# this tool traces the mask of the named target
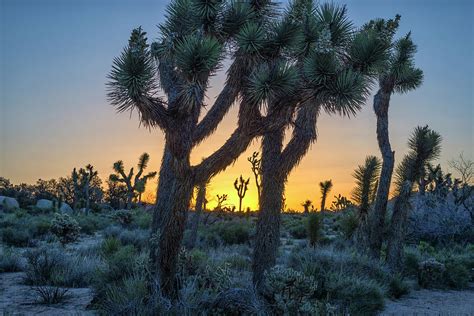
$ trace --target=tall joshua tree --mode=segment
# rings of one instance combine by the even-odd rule
[[[389,123],[388,114],[390,103],[390,98],[393,93],[406,93],[417,88],[421,85],[423,78],[423,72],[414,66],[414,56],[416,52],[416,46],[412,40],[409,32],[406,36],[394,42],[390,54],[386,68],[379,77],[379,89],[374,97],[373,106],[377,119],[377,139],[382,158],[382,168],[373,211],[369,216],[369,225],[370,229],[368,238],[370,254],[379,259],[382,242],[382,236],[384,228],[384,223],[392,176],[394,165],[394,153],[391,148],[389,136]],[[385,39],[391,42],[394,34],[398,27],[400,16],[398,16],[393,20],[376,20],[370,23],[367,27],[381,31],[386,35]]]
[[[428,163],[439,157],[441,149],[441,136],[427,126],[415,128],[413,133],[408,142],[409,152],[404,158],[398,167],[396,173],[396,192],[397,196],[394,205],[389,232],[387,251],[387,262],[393,270],[399,270],[403,262],[403,249],[409,210],[410,210],[410,197],[414,186],[424,174],[424,171]]]
[[[234,183],[234,188],[236,189],[239,199],[239,214],[242,210],[242,202],[248,189],[248,186],[250,179],[245,180],[241,174],[240,178],[237,178]]]
[[[294,38],[294,60],[297,70],[297,92],[287,103],[296,102],[298,106],[294,113],[293,131],[290,141],[283,148],[285,128],[283,128],[264,134],[262,142],[262,189],[253,262],[253,282],[260,285],[265,271],[275,264],[279,240],[280,215],[283,205],[282,199],[288,175],[304,156],[312,143],[316,140],[316,123],[321,111],[347,116],[355,115],[364,103],[367,95],[371,79],[376,75],[385,62],[388,45],[375,30],[355,29],[347,17],[346,8],[330,4],[316,6],[313,0],[299,0],[291,3],[283,20],[294,23],[299,31]],[[270,111],[279,104],[271,101],[266,104]]]
[[[327,198],[327,197],[333,186],[333,184],[331,180],[328,180],[324,181],[319,183],[319,184],[321,195],[321,211],[326,211],[325,206]]]
[[[308,214],[313,206],[311,200],[305,200],[305,202],[301,204],[304,208],[304,214]]]
[[[380,160],[374,156],[367,156],[364,165],[361,165],[354,171],[353,176],[356,181],[356,186],[352,192],[352,198],[358,206],[359,210],[359,224],[355,234],[358,244],[362,246],[367,242],[363,239],[367,237],[367,217],[370,207],[374,200],[378,184],[378,180],[380,172],[381,164]]]
[[[84,168],[79,169],[80,183],[83,190],[83,194],[85,201],[85,214],[88,215],[90,210],[90,191],[93,179],[98,176],[98,172],[94,170],[93,166],[89,164]]]
[[[113,164],[113,168],[116,174],[111,174],[109,178],[112,182],[119,182],[125,184],[127,188],[127,199],[126,208],[129,209],[131,208],[133,199],[136,194],[141,195],[144,191],[147,181],[155,177],[158,172],[150,172],[144,176],[143,173],[146,168],[147,168],[150,157],[148,153],[143,153],[139,158],[138,166],[138,171],[135,175],[133,166],[129,171],[127,175],[125,172],[123,162],[121,159]],[[141,197],[139,200],[141,201]]]
[[[176,262],[183,236],[187,214],[194,186],[200,186],[233,162],[244,151],[255,137],[287,124],[292,112],[288,109],[294,106],[286,101],[294,82],[295,67],[287,61],[287,47],[296,35],[296,29],[280,23],[274,23],[277,12],[271,0],[234,1],[214,0],[173,0],[168,7],[165,22],[159,26],[161,38],[149,46],[145,32],[140,28],[133,30],[128,44],[120,56],[115,59],[109,78],[109,98],[119,111],[137,110],[143,125],[160,128],[165,134],[165,148],[159,174],[158,197],[153,214],[150,258],[153,280],[158,280],[165,295],[172,296],[176,294],[175,272]],[[239,108],[237,127],[225,144],[198,165],[190,166],[190,155],[193,148],[213,133],[234,102]],[[230,62],[226,80],[223,88],[203,118],[199,120],[204,103],[210,77],[219,70],[224,59]],[[280,106],[261,115],[260,107],[266,104],[270,96],[280,100]],[[259,90],[257,83],[265,82],[264,90]],[[158,92],[165,96],[159,98]]]

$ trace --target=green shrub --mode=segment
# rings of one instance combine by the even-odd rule
[[[418,274],[418,283],[421,287],[426,288],[441,288],[445,287],[445,282],[444,278],[446,269],[445,265],[433,259],[429,259],[420,263]]]
[[[1,247],[0,250],[0,273],[5,272],[17,272],[22,270],[21,260],[20,256],[17,252],[10,248],[6,248]]]
[[[55,214],[55,216],[51,223],[51,232],[56,236],[63,245],[69,243],[73,242],[77,240],[79,236],[80,228],[77,222],[67,214]]]
[[[454,261],[446,263],[446,268],[444,276],[447,287],[458,289],[467,288],[470,280],[470,275],[469,271],[462,263]]]
[[[418,275],[419,267],[421,259],[421,256],[417,250],[408,248],[405,251],[404,267],[403,271],[405,275],[412,276],[416,276]]]
[[[145,229],[149,229],[151,225],[152,218],[152,214],[151,212],[147,212],[143,210],[138,210],[133,216],[133,221],[136,225],[138,228]]]
[[[389,296],[393,298],[398,299],[407,294],[411,291],[407,283],[405,283],[403,279],[400,275],[396,274],[392,279],[389,284],[389,288],[388,292]]]
[[[133,219],[132,212],[128,210],[117,210],[114,214],[113,216],[116,221],[123,226],[128,226],[132,223]]]
[[[307,238],[307,228],[304,221],[302,220],[296,220],[289,223],[288,224],[287,229],[291,237],[295,238],[296,239],[303,239]]]
[[[24,247],[28,246],[32,238],[32,236],[28,230],[19,230],[15,228],[11,227],[7,227],[1,230],[1,234],[2,242],[6,244],[6,245],[18,247]]]
[[[67,297],[68,289],[63,289],[58,287],[46,286],[36,286],[35,288],[34,286],[34,291],[38,294],[39,298],[38,302],[41,304],[45,304],[49,305],[62,303],[65,299]]]
[[[210,231],[216,233],[222,240],[225,244],[229,245],[238,244],[242,244],[250,241],[251,235],[251,229],[248,223],[244,222],[236,222],[232,221],[230,222],[222,222],[215,224],[211,226]]]
[[[229,265],[230,268],[235,270],[242,271],[250,271],[251,267],[251,262],[250,258],[237,254],[232,254],[224,259],[224,262]]]
[[[89,235],[92,235],[98,231],[104,229],[109,226],[112,222],[110,218],[103,216],[99,214],[90,213],[89,215],[78,215],[73,218],[78,222],[78,223],[81,228],[81,233]]]
[[[25,270],[25,283],[29,285],[51,285],[58,281],[58,273],[65,265],[65,260],[66,258],[62,252],[55,248],[49,248],[43,247],[26,251],[24,255],[27,262]]]
[[[101,247],[101,251],[105,256],[109,256],[114,253],[118,251],[118,249],[122,246],[120,241],[117,238],[113,237],[108,237],[102,242]]]
[[[330,299],[334,299],[341,302],[342,306],[348,311],[350,315],[376,315],[378,311],[382,310],[384,306],[384,291],[378,283],[372,280],[362,277],[347,276],[341,273],[342,274],[336,273],[330,275],[327,286],[328,290],[328,295]]]
[[[265,286],[264,297],[268,302],[273,314],[284,315],[315,314],[318,309],[318,302],[312,299],[317,289],[317,284],[312,276],[306,276],[302,273],[293,269],[277,266],[266,272],[265,277]]]
[[[345,238],[347,239],[351,239],[359,224],[359,221],[357,215],[354,211],[350,210],[343,213],[343,214],[339,219],[338,223],[337,224],[338,230],[340,230]]]
[[[320,214],[315,212],[312,212],[308,217],[307,226],[309,241],[309,242],[311,246],[315,246],[320,240],[321,236],[322,224],[322,219]]]

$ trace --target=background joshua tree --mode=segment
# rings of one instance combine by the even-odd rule
[[[374,156],[367,156],[364,165],[361,165],[354,171],[353,176],[356,181],[356,186],[352,192],[352,198],[357,205],[359,210],[358,219],[359,223],[356,234],[356,238],[359,244],[364,244],[362,238],[366,238],[368,229],[366,220],[370,207],[374,200],[377,188],[381,165],[380,160]]]
[[[219,211],[220,210],[221,210],[224,203],[228,199],[228,195],[226,194],[218,195],[220,194],[218,194],[216,195],[217,199],[217,205],[215,209]]]
[[[110,174],[109,179],[113,182],[117,182],[125,184],[127,188],[127,199],[126,208],[130,209],[132,205],[132,201],[137,193],[139,197],[139,202],[141,202],[141,194],[145,191],[145,187],[148,180],[154,178],[158,172],[150,172],[144,176],[143,173],[145,169],[146,169],[150,158],[149,154],[143,153],[139,158],[138,166],[138,171],[134,178],[134,168],[132,167],[127,175],[124,170],[123,161],[119,160],[113,164],[113,168],[116,174]]]
[[[416,46],[411,39],[410,32],[406,36],[394,42],[391,51],[387,66],[381,74],[379,80],[379,89],[374,98],[373,105],[375,113],[377,117],[377,137],[378,143],[382,157],[382,168],[373,211],[369,216],[369,223],[370,229],[368,238],[370,253],[374,257],[379,258],[386,211],[394,165],[394,153],[391,148],[388,127],[389,122],[388,117],[388,113],[391,95],[396,92],[401,93],[405,93],[415,89],[421,85],[423,78],[423,72],[414,66],[414,56],[416,52]],[[377,30],[385,35],[385,40],[390,43],[398,27],[400,16],[397,15],[394,20],[376,20],[369,23],[366,27]]]
[[[193,187],[207,181],[234,161],[248,146],[254,137],[287,123],[288,112],[285,97],[290,91],[280,87],[293,80],[294,67],[284,62],[287,43],[293,39],[294,32],[289,34],[285,26],[274,22],[277,13],[274,3],[269,0],[247,2],[214,0],[210,1],[194,0],[174,0],[168,7],[165,21],[159,27],[161,36],[158,42],[148,45],[146,35],[140,28],[134,30],[122,54],[116,58],[110,75],[109,98],[119,111],[138,110],[142,124],[159,128],[165,132],[165,149],[160,170],[157,197],[152,224],[153,240],[150,253],[151,270],[154,279],[158,278],[165,295],[172,296],[176,294],[175,272],[176,262],[184,232],[187,213],[192,195]],[[235,100],[239,105],[239,117],[237,128],[223,146],[196,166],[190,166],[190,155],[193,148],[213,133]],[[210,77],[219,70],[223,59],[231,61],[225,85],[206,115],[199,121]],[[265,104],[268,95],[277,96],[282,100],[282,106],[274,111],[267,111],[264,117],[258,108]],[[251,78],[264,79],[266,83],[264,92],[255,90]],[[267,65],[279,60],[283,62],[269,69]],[[164,93],[166,100],[158,97],[158,88]]]
[[[261,158],[259,158],[259,152],[253,152],[252,156],[251,156],[246,159],[250,162],[251,166],[251,169],[254,175],[258,196],[258,201],[260,201],[261,191],[261,178],[262,174],[261,163]]]
[[[310,211],[310,209],[314,209],[313,204],[312,206],[312,201],[310,200],[305,200],[305,202],[301,204],[304,208],[304,214],[308,214]]]
[[[415,128],[413,133],[408,142],[409,152],[404,158],[398,167],[396,173],[396,192],[397,196],[394,205],[388,240],[387,251],[387,262],[393,270],[400,270],[403,260],[403,249],[409,210],[410,208],[410,198],[413,187],[424,173],[427,164],[439,156],[441,149],[441,136],[427,126]]]
[[[189,247],[190,249],[194,248],[197,239],[198,233],[198,229],[201,215],[203,210],[205,211],[206,207],[206,195],[207,187],[208,183],[201,185],[198,187],[198,191],[196,199],[195,209],[195,213],[191,224],[191,229]]]
[[[331,210],[338,211],[340,211],[352,206],[352,202],[347,198],[346,197],[341,195],[342,194],[338,194],[337,197],[335,194],[334,199],[336,199],[332,202],[331,209]]]
[[[330,4],[316,6],[314,1],[303,0],[292,2],[284,18],[285,23],[296,25],[297,31],[294,37],[293,61],[297,66],[298,84],[292,101],[299,105],[294,113],[293,132],[288,144],[283,148],[285,128],[264,134],[262,142],[262,189],[253,262],[254,283],[261,284],[265,271],[275,264],[279,241],[280,215],[282,208],[282,198],[288,175],[304,156],[312,143],[316,140],[316,124],[319,113],[323,110],[329,113],[347,116],[355,115],[364,103],[367,95],[371,79],[376,76],[386,60],[386,54],[389,44],[382,40],[375,30],[356,30],[348,19],[346,13],[346,8]],[[279,106],[274,99],[266,103],[270,111]]]
[[[237,178],[234,183],[234,188],[236,189],[239,199],[239,214],[242,210],[242,202],[248,189],[248,186],[250,179],[244,180],[244,179],[241,174],[240,178]]]
[[[79,171],[80,179],[80,183],[83,190],[85,205],[85,214],[88,215],[90,210],[90,197],[91,185],[94,178],[98,176],[98,172],[93,170],[94,169],[92,165],[88,164],[85,168],[81,168]]]
[[[326,210],[325,207],[325,205],[327,197],[333,186],[332,180],[328,180],[324,181],[319,183],[319,184],[321,195],[321,210],[322,212]]]

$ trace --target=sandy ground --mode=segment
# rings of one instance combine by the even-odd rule
[[[387,301],[385,310],[380,315],[386,316],[393,315],[405,315],[409,316],[436,315],[444,316],[465,315],[474,315],[474,284],[471,284],[469,289],[462,291],[450,291],[428,290],[425,289],[411,292],[408,296],[402,298],[396,301]]]
[[[37,303],[38,296],[33,287],[21,284],[25,273],[20,272],[16,273],[4,273],[0,274],[0,315],[51,315],[55,316],[64,315],[95,315],[92,312],[85,309],[92,299],[92,294],[90,289],[84,288],[69,289],[68,296],[63,303],[55,305],[46,305]]]

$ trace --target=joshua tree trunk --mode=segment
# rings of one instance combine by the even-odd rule
[[[200,219],[203,207],[205,211],[205,207],[206,185],[204,184],[199,186],[198,192],[196,200],[195,212],[191,226],[190,240],[189,247],[190,249],[194,248],[197,238]]]
[[[326,195],[325,193],[322,197],[321,204],[321,212],[324,212],[325,209]]]
[[[279,245],[280,225],[280,219],[283,206],[283,194],[287,177],[291,171],[301,160],[308,150],[311,144],[316,138],[316,122],[319,111],[319,106],[312,104],[306,104],[299,109],[295,122],[295,126],[291,140],[283,150],[284,129],[280,129],[272,133],[265,133],[262,144],[262,193],[260,203],[260,211],[258,215],[257,225],[256,242],[254,249],[253,264],[253,281],[260,289],[263,284],[264,273],[275,264]]]
[[[90,191],[89,193],[90,186],[88,182],[85,187],[85,197],[86,201],[85,210],[85,215],[87,216],[89,214],[90,206]]]
[[[387,255],[386,262],[393,271],[400,271],[403,265],[404,255],[403,250],[407,219],[409,210],[410,209],[409,200],[411,192],[411,183],[407,181],[403,186],[403,188],[396,200],[394,205],[387,247]]]
[[[388,113],[390,98],[390,93],[379,90],[374,97],[374,108],[377,118],[377,137],[378,143],[382,156],[382,167],[373,210],[369,217],[369,237],[367,238],[369,251],[374,258],[380,258],[380,253],[382,245],[385,219],[390,187],[394,165],[394,153],[391,148],[389,137],[388,124]]]
[[[264,135],[262,146],[262,193],[260,201],[260,210],[257,222],[256,235],[254,250],[253,267],[253,282],[259,287],[261,287],[265,271],[270,268],[275,264],[280,240],[280,214],[282,209],[285,178],[279,169],[279,160],[283,143],[284,131],[282,128],[280,131],[273,133]]]
[[[127,196],[127,200],[126,209],[129,210],[131,209],[132,205],[133,193],[133,189],[129,188],[128,191]]]

